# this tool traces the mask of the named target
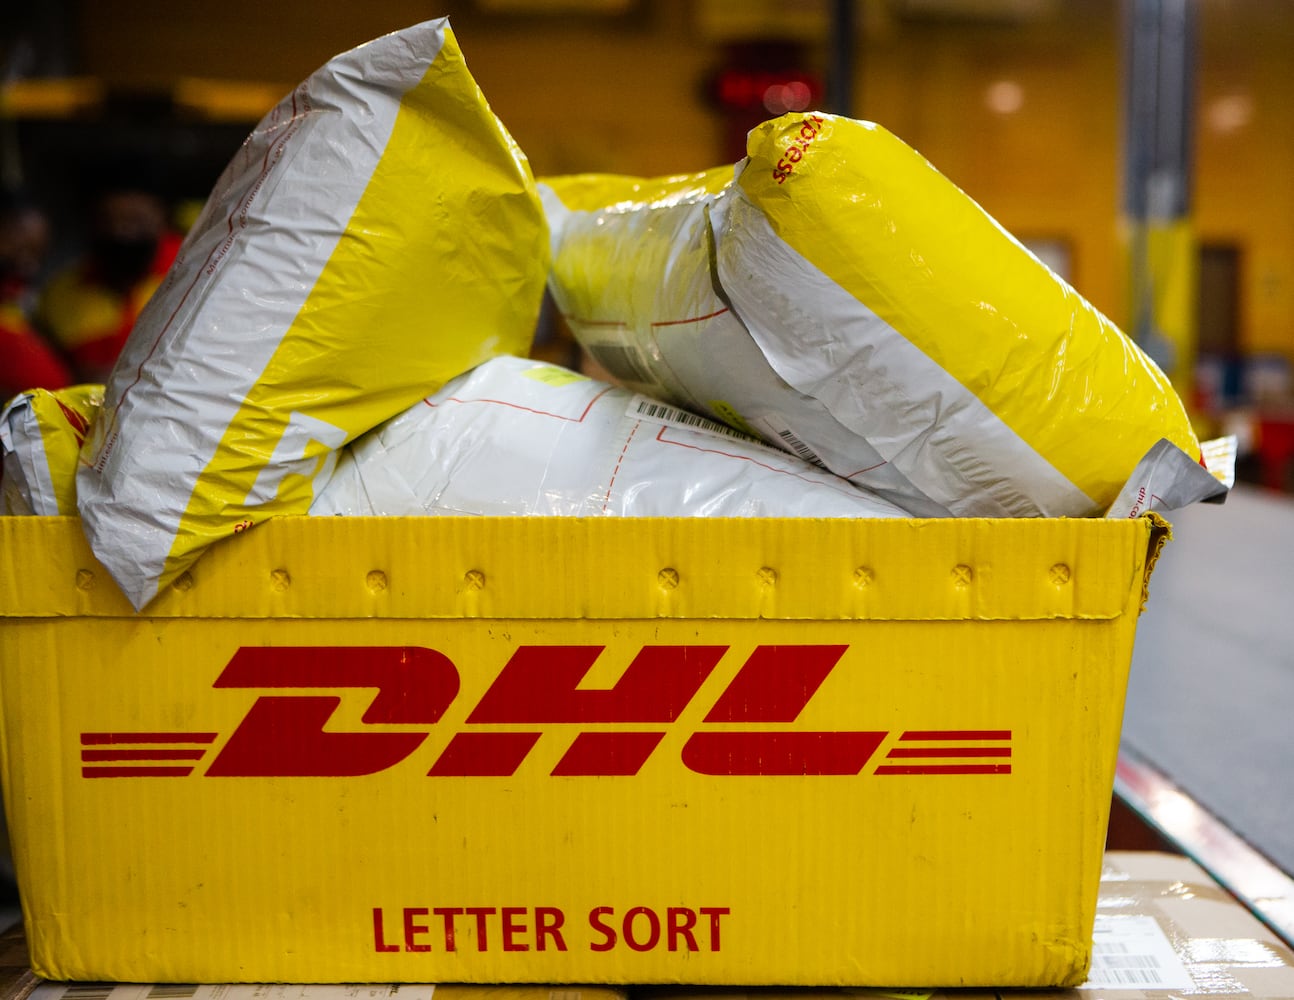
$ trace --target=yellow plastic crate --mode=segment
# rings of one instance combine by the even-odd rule
[[[4,790],[34,968],[48,978],[144,981],[531,982],[939,986],[1057,986],[1085,976],[1134,626],[1165,525],[1159,520],[279,519],[215,548],[142,614],[135,614],[91,555],[75,519],[0,519],[0,691]]]

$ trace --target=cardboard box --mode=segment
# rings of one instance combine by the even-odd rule
[[[631,991],[632,1000],[966,1000],[1164,1000],[1185,996],[1206,996],[1219,1000],[1286,1000],[1294,996],[1294,952],[1186,856],[1152,852],[1110,852],[1102,872],[1095,927],[1095,955],[1089,980],[1076,989],[1020,992],[1005,990],[804,990],[741,992],[719,989],[700,990],[661,988]]]
[[[1086,974],[1132,637],[1163,522],[1132,520],[279,519],[219,547],[137,616],[91,556],[74,519],[0,519],[0,716],[4,789],[34,969],[47,978],[193,982],[532,982],[805,985],[1051,985],[1079,983]]]
[[[1093,967],[1081,991],[1042,993],[1036,1000],[1144,1000],[1189,995],[1256,1000],[1294,997],[1294,952],[1198,866],[1184,856],[1150,852],[1112,852],[1107,855],[1099,892]]]
[[[0,1000],[25,1000],[42,981],[31,972],[21,922],[8,926],[0,935]]]
[[[519,985],[508,986],[407,984],[183,984],[77,984],[58,982],[42,982],[26,996],[0,996],[0,1000],[86,1000],[434,1000],[514,1000],[625,1000],[626,991],[603,987]]]
[[[217,984],[75,983],[46,981],[34,976],[30,971],[21,923],[0,933],[0,1000],[186,1000],[434,1000],[513,1000],[626,1000],[628,993],[625,989],[581,986],[492,986],[408,984]]]

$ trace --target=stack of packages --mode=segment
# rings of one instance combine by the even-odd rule
[[[95,554],[140,609],[215,543],[274,516],[293,514],[433,514],[847,517],[1129,517],[1222,494],[1228,477],[1210,473],[1181,403],[1160,371],[1131,341],[906,144],[876,125],[822,114],[787,115],[752,130],[743,161],[698,175],[652,180],[597,175],[534,180],[526,160],[472,81],[448,24],[439,19],[392,34],[329,61],[266,116],[225,170],[168,277],[140,319],[101,396],[84,387],[71,399],[33,391],[11,401],[0,422],[5,452],[4,513],[79,514]],[[546,285],[579,342],[619,383],[615,385],[526,359]]]

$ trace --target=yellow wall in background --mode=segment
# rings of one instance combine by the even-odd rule
[[[1286,0],[1216,0],[1205,4],[1202,31],[1197,144],[1196,209],[1197,229],[1202,239],[1238,244],[1242,253],[1240,336],[1243,347],[1250,353],[1277,352],[1294,361],[1294,103],[1289,96],[1294,93],[1294,4]]]
[[[1119,59],[1115,3],[1088,2],[1061,7],[1056,21],[999,24],[893,23],[877,31],[865,54],[859,93],[862,117],[873,118],[906,140],[1018,237],[1067,241],[1072,259],[1071,281],[1096,305],[1117,319],[1123,304],[1119,238]]]
[[[165,82],[186,75],[277,81],[289,87],[332,54],[375,35],[443,12],[451,15],[470,66],[487,97],[541,174],[595,169],[654,175],[700,169],[721,161],[723,118],[701,98],[702,81],[723,60],[723,1],[638,0],[625,15],[493,16],[470,1],[430,5],[412,0],[370,0],[366,4],[236,0],[198,7],[159,0],[98,0],[80,6],[79,42],[87,71],[121,82]],[[1066,0],[1024,6],[1046,15],[1017,21],[903,17],[901,4],[869,0],[863,10],[855,115],[877,120],[908,141],[1018,236],[1065,241],[1071,252],[1074,285],[1115,320],[1126,325],[1127,280],[1120,234],[1121,50],[1120,0]],[[1241,345],[1248,351],[1278,351],[1294,360],[1294,102],[1285,97],[1294,90],[1294,3],[1289,0],[1201,0],[1195,219],[1201,239],[1235,243],[1242,249]],[[811,38],[825,22],[825,5],[802,0],[807,35]],[[825,69],[825,45],[808,45],[810,68]],[[990,92],[1004,110],[989,109]]]
[[[722,122],[699,101],[700,79],[718,62],[716,49],[687,30],[690,5],[684,0],[641,4],[631,15],[491,16],[469,2],[428,3],[411,0],[369,0],[359,3],[312,0],[223,0],[218,4],[188,5],[166,0],[98,0],[83,5],[80,43],[89,71],[124,83],[164,85],[182,75],[281,81],[285,91],[334,54],[383,33],[448,13],[470,68],[490,104],[541,173],[604,170],[649,174],[696,170],[714,165]]]

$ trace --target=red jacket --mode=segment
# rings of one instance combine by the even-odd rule
[[[161,238],[148,273],[124,294],[109,287],[99,278],[91,260],[75,264],[54,277],[44,290],[38,310],[38,320],[71,360],[80,382],[104,382],[144,306],[160,284],[176,257],[182,240],[178,234],[168,233]]]
[[[58,389],[73,384],[73,375],[69,367],[47,342],[38,334],[16,302],[0,302],[0,408],[13,397],[26,390],[35,388]]]

